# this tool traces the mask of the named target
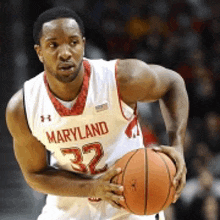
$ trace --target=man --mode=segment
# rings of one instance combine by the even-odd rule
[[[138,216],[127,212],[120,205],[120,201],[124,201],[122,186],[111,183],[111,179],[122,171],[114,168],[115,161],[131,150],[143,147],[143,141],[137,121],[136,110],[137,102],[151,102],[159,99],[161,108],[170,140],[170,146],[162,146],[154,149],[163,152],[170,156],[176,165],[177,171],[174,183],[176,187],[176,195],[173,202],[177,200],[185,184],[186,170],[183,153],[183,146],[188,114],[188,100],[184,82],[178,74],[172,71],[156,65],[149,65],[136,59],[107,61],[101,60],[89,60],[84,57],[85,41],[83,25],[79,17],[71,10],[64,8],[53,8],[41,14],[36,21],[34,28],[35,50],[44,67],[44,72],[24,83],[24,88],[16,93],[9,101],[6,112],[7,124],[13,138],[15,155],[26,181],[33,189],[43,193],[48,194],[46,204],[38,219],[62,220],[67,219],[71,220],[92,219],[98,220],[113,219],[142,219],[151,220],[163,218],[163,212],[155,216]],[[51,152],[51,165],[48,164],[46,149]]]

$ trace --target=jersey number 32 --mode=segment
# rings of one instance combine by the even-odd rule
[[[97,142],[93,142],[95,143],[86,144],[82,146],[82,151],[81,149],[76,147],[70,148],[62,148],[61,151],[63,155],[72,154],[74,154],[75,159],[70,159],[72,164],[72,169],[77,172],[88,173],[94,174],[98,174],[106,171],[108,167],[107,164],[102,168],[97,169],[96,166],[101,159],[104,155],[103,147],[102,147],[101,143]],[[95,153],[94,157],[91,159],[87,166],[83,163],[83,154],[88,154],[92,152],[93,150]],[[77,168],[74,166],[78,166],[78,168]]]

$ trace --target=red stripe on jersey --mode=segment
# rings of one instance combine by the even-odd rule
[[[129,124],[125,132],[128,137],[131,138],[132,136],[132,130],[137,124],[137,117],[135,116],[134,118]]]
[[[140,134],[140,132],[138,126],[138,118],[135,110],[135,115],[132,121],[130,122],[125,131],[126,135],[130,138],[132,137],[132,131],[135,126],[137,126],[137,131],[136,135],[139,136]]]
[[[132,130],[136,125],[137,127],[137,131],[136,135],[139,136],[140,134],[138,126],[137,111],[137,103],[134,110],[134,116],[133,120],[129,123],[128,127],[127,127],[125,132],[128,137],[131,138],[132,136]],[[120,89],[119,84],[117,78],[117,73],[119,60],[117,60],[115,67],[115,74],[117,89],[119,103],[120,107],[123,117],[127,120],[128,120],[130,119],[126,117],[123,111],[122,107],[122,103],[121,103],[122,101],[120,93]]]
[[[49,96],[56,110],[60,116],[66,116],[77,115],[81,115],[83,112],[85,105],[88,92],[89,81],[91,72],[91,68],[89,62],[85,60],[83,62],[84,69],[84,73],[83,84],[81,90],[75,103],[71,109],[66,108],[62,103],[60,103],[52,93],[50,90],[49,85],[46,78],[46,73],[44,73],[44,82]]]

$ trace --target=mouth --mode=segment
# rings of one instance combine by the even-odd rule
[[[62,64],[58,66],[58,69],[63,72],[66,72],[73,71],[73,70],[75,66],[74,64]]]

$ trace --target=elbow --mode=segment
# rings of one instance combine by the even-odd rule
[[[173,84],[175,84],[183,88],[186,88],[186,85],[185,81],[181,75],[177,73],[175,73],[172,78],[173,78]]]
[[[41,180],[37,174],[32,174],[33,173],[29,174],[25,174],[24,177],[24,178],[29,187],[33,189],[33,190],[38,192],[41,193],[45,194],[45,192],[43,190],[43,184],[44,186],[43,180]]]
[[[185,80],[183,78],[180,74],[177,73],[173,75],[173,83],[172,81],[170,89],[171,91],[173,90],[177,92],[178,96],[185,97],[185,99],[188,103],[188,94],[187,92]]]

